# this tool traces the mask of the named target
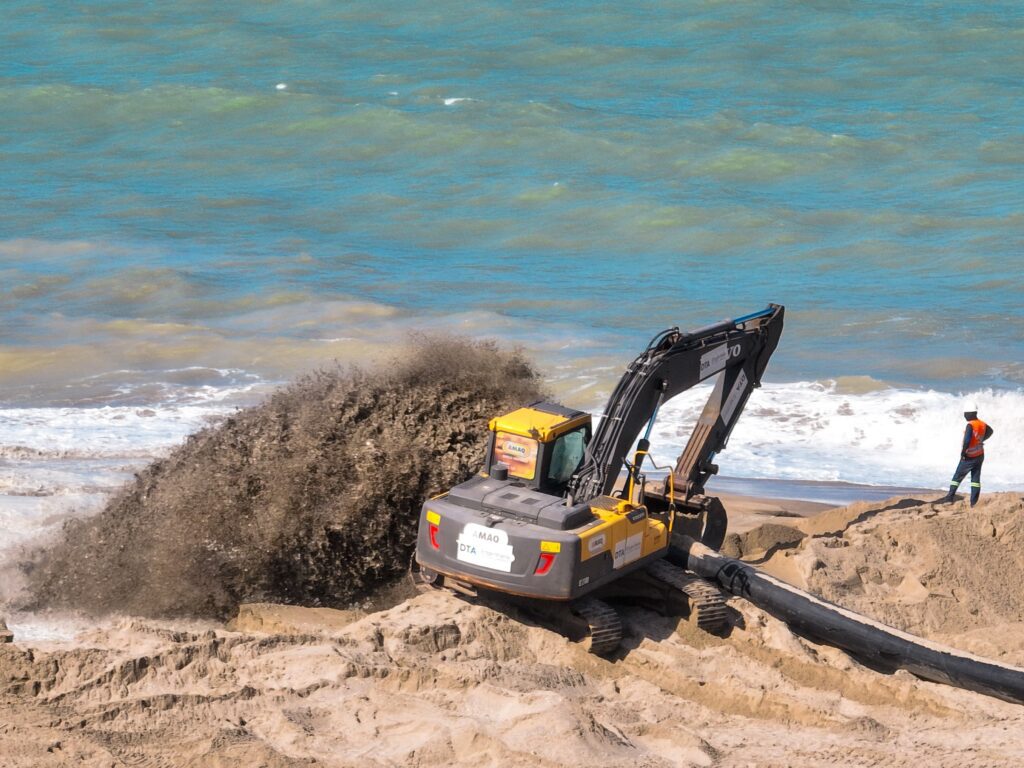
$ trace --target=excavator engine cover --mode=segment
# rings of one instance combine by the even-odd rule
[[[664,556],[670,543],[667,523],[648,514],[647,508],[609,497],[601,497],[584,504],[566,506],[564,501],[521,486],[511,481],[478,476],[452,489],[448,495],[427,502],[417,541],[416,559],[420,567],[456,580],[511,594],[557,600],[571,600],[593,591],[610,581]]]

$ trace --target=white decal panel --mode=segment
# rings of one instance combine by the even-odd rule
[[[722,418],[727,425],[732,417],[743,393],[746,388],[748,383],[748,379],[744,371],[741,370],[722,409]]]
[[[464,527],[457,540],[457,560],[490,569],[509,573],[515,558],[513,548],[508,542],[508,535],[505,531],[472,523]]]
[[[723,369],[729,357],[729,350],[728,345],[724,344],[701,356],[699,376],[701,380]]]
[[[604,533],[602,533],[590,538],[588,542],[588,550],[590,554],[593,554],[604,550],[606,546],[606,537]]]
[[[615,543],[613,554],[613,568],[617,569],[640,558],[642,551],[642,545],[643,533],[640,532]]]

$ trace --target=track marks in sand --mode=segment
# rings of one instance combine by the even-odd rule
[[[880,675],[857,664],[839,650],[812,644],[795,636],[780,622],[739,600],[732,603],[743,614],[745,629],[736,629],[727,640],[706,635],[684,621],[679,623],[676,636],[657,642],[645,640],[620,663],[631,673],[652,683],[667,694],[691,701],[721,714],[829,728],[847,727],[860,708],[895,708],[943,718],[958,718],[958,712],[908,674]]]

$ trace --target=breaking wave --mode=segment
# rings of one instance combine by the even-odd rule
[[[945,489],[958,460],[964,427],[963,402],[976,401],[981,417],[995,428],[988,445],[982,480],[985,490],[1024,490],[1024,391],[985,389],[959,394],[929,390],[894,389],[865,377],[847,379],[765,385],[754,392],[731,437],[728,447],[716,460],[723,474],[736,477],[836,481],[862,484]],[[678,397],[663,408],[654,432],[653,449],[659,461],[671,460],[680,453],[711,389],[703,386]]]

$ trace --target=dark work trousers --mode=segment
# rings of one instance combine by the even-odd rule
[[[952,499],[956,493],[961,482],[967,474],[971,473],[971,483],[970,504],[972,508],[978,501],[981,485],[980,481],[981,469],[984,459],[984,455],[972,458],[962,458],[955,471],[951,483],[948,498]]]

